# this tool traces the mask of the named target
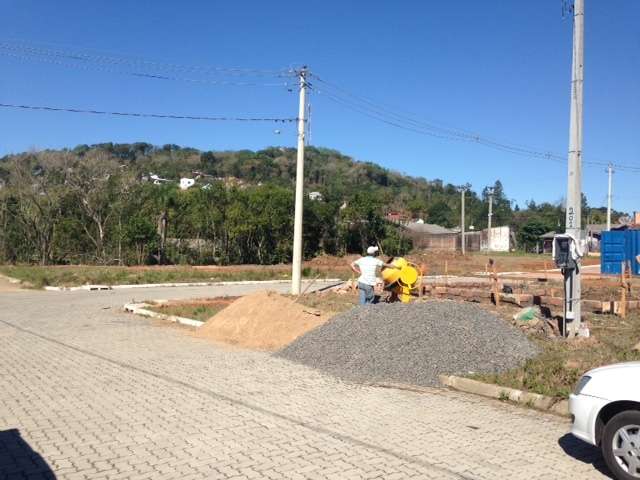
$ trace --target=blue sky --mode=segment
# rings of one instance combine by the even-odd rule
[[[422,1],[334,1],[311,2],[221,1],[114,0],[76,1],[0,0],[0,40],[101,52],[177,64],[276,69],[307,64],[315,74],[347,90],[431,122],[472,131],[495,139],[563,154],[567,151],[571,60],[572,20],[561,16],[561,0],[513,1],[494,0]],[[468,182],[478,191],[500,178],[509,197],[522,205],[526,200],[557,201],[565,195],[567,167],[557,162],[525,158],[474,144],[444,140],[394,128],[336,104],[321,94],[312,93],[312,144],[339,150],[360,160],[371,161],[408,174],[460,184]],[[298,95],[284,87],[226,86],[144,78],[0,56],[0,102],[144,112],[207,115],[254,115],[296,117]],[[585,159],[640,166],[640,28],[640,1],[586,0],[585,123]],[[71,147],[82,143],[146,141],[157,144],[172,143],[204,149],[258,149],[271,145],[295,146],[295,126],[120,118],[0,109],[0,154],[36,148]],[[614,208],[627,211],[640,210],[639,173],[620,171],[614,175]],[[606,175],[602,167],[584,166],[584,190],[592,206],[606,203]]]

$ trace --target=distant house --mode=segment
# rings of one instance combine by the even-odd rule
[[[539,253],[547,254],[551,254],[553,246],[553,240],[556,234],[556,231],[551,231],[544,234],[539,237],[540,241],[537,247]],[[541,244],[541,251],[540,248],[540,242]]]
[[[415,248],[438,250],[456,250],[458,247],[460,233],[459,229],[450,229],[434,224],[425,223],[423,222],[411,222],[404,225],[406,233],[412,240]]]
[[[157,174],[151,173],[150,173],[148,178],[156,185],[159,185],[163,183],[170,182],[168,181],[170,180],[159,177]]]
[[[428,234],[436,235],[443,234],[458,234],[460,229],[451,229],[435,224],[430,224],[423,221],[418,221],[406,224],[406,229],[412,232]]]
[[[480,251],[505,252],[511,251],[511,230],[509,226],[500,226],[498,227],[492,227],[490,232],[488,228],[481,231],[480,244]]]
[[[395,223],[406,223],[409,221],[409,217],[403,213],[398,211],[391,211],[386,214],[385,218],[389,221]]]
[[[180,181],[179,186],[181,190],[186,190],[190,188],[195,185],[195,179],[189,178],[181,178]]]

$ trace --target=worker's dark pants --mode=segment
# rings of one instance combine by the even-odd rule
[[[374,288],[373,286],[358,282],[359,298],[359,303],[362,305],[369,304],[373,304],[375,299]]]

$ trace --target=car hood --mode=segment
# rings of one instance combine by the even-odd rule
[[[582,394],[612,401],[622,400],[640,402],[640,362],[628,362],[605,366],[591,370],[585,374],[591,377],[582,390]]]
[[[614,364],[609,365],[596,368],[589,371],[584,375],[593,376],[597,374],[605,372],[612,373],[613,370],[624,370],[630,373],[634,369],[640,372],[640,361],[636,361],[632,362],[626,362]]]

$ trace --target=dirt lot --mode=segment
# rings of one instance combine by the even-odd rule
[[[555,268],[553,261],[549,255],[522,254],[518,253],[476,252],[463,256],[457,252],[440,252],[426,251],[412,254],[407,257],[418,265],[424,264],[426,268],[425,275],[442,275],[446,273],[454,275],[466,275],[476,272],[484,272],[490,259],[494,260],[497,272],[530,272]],[[583,260],[583,265],[596,265],[600,263],[599,258],[589,257]]]
[[[108,285],[177,282],[192,282],[289,279],[291,266],[287,264],[273,265],[189,266],[138,266],[128,267],[106,266],[0,266],[0,273],[23,281],[25,285],[40,288],[48,285],[63,286],[75,286],[87,284],[104,284]],[[424,267],[424,275],[469,275],[476,272],[484,272],[490,257],[495,260],[497,272],[535,271],[554,267],[549,256],[511,253],[507,254],[488,254],[476,252],[463,256],[456,252],[418,251],[406,256],[411,261]],[[354,277],[348,265],[359,255],[352,255],[344,257],[320,256],[304,263],[302,273],[305,278],[333,278],[348,279]],[[586,258],[584,265],[592,265],[600,263],[598,258]]]

